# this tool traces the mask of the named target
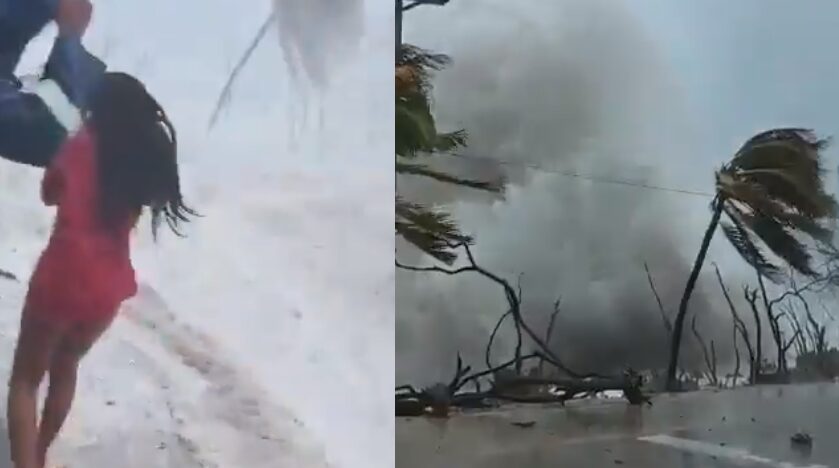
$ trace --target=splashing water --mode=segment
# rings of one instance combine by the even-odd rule
[[[274,17],[277,23],[280,42],[289,71],[298,81],[303,74],[313,88],[322,90],[328,87],[331,81],[342,66],[353,59],[358,50],[363,32],[363,0],[274,0]]]

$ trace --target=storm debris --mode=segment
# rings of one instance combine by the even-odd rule
[[[812,446],[813,441],[811,435],[805,432],[798,432],[791,437],[791,443],[795,445],[808,447]]]

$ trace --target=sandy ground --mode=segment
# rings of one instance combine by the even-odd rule
[[[518,466],[532,468],[624,466],[634,468],[717,467],[819,468],[839,466],[839,444],[835,443],[839,427],[836,410],[839,405],[839,384],[826,384],[749,388],[721,392],[705,391],[687,394],[657,396],[652,407],[630,407],[621,400],[578,402],[564,409],[554,406],[516,406],[459,415],[447,420],[408,418],[398,420],[396,434],[397,466],[401,468],[473,467],[497,468]],[[814,441],[809,450],[792,443],[790,437],[800,430],[809,433]]]
[[[217,340],[179,320],[151,287],[143,285],[138,296],[126,304],[114,325],[83,361],[80,371],[76,401],[66,425],[55,445],[51,460],[69,468],[118,466],[122,468],[216,468],[240,466],[267,468],[294,466],[321,468],[328,466],[322,443],[291,409],[276,403],[248,369],[239,366],[221,349]],[[18,313],[11,307],[0,307],[0,356],[11,356],[18,327]],[[7,305],[19,303],[22,290],[21,284],[5,281],[0,284],[0,296]],[[0,417],[0,468],[8,466],[6,421]],[[0,359],[0,379],[5,383],[10,365],[9,359]],[[0,397],[5,403],[6,393],[1,391]]]

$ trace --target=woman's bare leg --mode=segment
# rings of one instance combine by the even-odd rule
[[[38,430],[37,451],[40,462],[45,463],[47,453],[51,445],[60,431],[70,411],[74,397],[76,387],[79,362],[90,348],[111,324],[113,316],[107,319],[74,326],[62,339],[53,355],[49,370],[49,386]]]
[[[53,353],[60,341],[62,333],[61,329],[49,323],[39,320],[25,310],[22,315],[21,326],[10,379],[7,407],[7,420],[11,453],[15,468],[43,468],[42,461],[37,453],[38,430],[37,425],[37,390],[51,362]]]
[[[78,360],[73,361],[61,359],[54,359],[49,371],[49,384],[47,396],[44,403],[37,435],[37,455],[41,465],[45,465],[47,453],[69,414],[75,394]]]

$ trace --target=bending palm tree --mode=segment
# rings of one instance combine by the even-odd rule
[[[821,152],[828,141],[819,139],[808,129],[782,128],[763,132],[749,139],[732,159],[716,173],[716,195],[712,204],[712,218],[703,238],[695,263],[688,279],[675,321],[671,344],[671,353],[667,373],[668,391],[678,390],[676,376],[682,333],[688,304],[712,238],[724,213],[728,221],[721,221],[724,234],[742,257],[755,268],[761,280],[765,277],[773,281],[781,279],[783,269],[768,259],[764,252],[768,250],[798,273],[808,276],[817,276],[811,265],[811,256],[803,238],[826,244],[832,240],[833,232],[819,222],[836,216],[837,204],[834,198],[825,192],[822,178]]]
[[[415,161],[421,157],[441,152],[450,152],[465,146],[466,138],[465,132],[439,133],[430,108],[430,80],[432,73],[450,62],[447,56],[428,52],[410,45],[403,45],[399,60],[396,65],[396,101],[395,136],[396,174],[427,177],[440,182],[493,192],[500,192],[504,185],[500,182],[487,182],[465,179],[442,172]],[[396,200],[396,234],[434,258],[448,264],[452,263],[456,257],[450,246],[470,241],[471,237],[462,234],[449,214],[439,210],[434,210],[405,200],[397,195]]]

